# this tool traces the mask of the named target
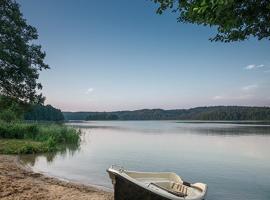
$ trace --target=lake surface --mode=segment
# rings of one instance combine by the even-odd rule
[[[128,169],[142,171],[172,171],[177,173],[185,180],[191,182],[205,182],[209,187],[207,199],[212,200],[270,200],[270,125],[215,123],[195,123],[191,122],[183,123],[178,123],[175,121],[101,121],[99,122],[77,122],[68,124],[80,128],[82,133],[82,141],[79,149],[70,149],[66,151],[53,154],[40,155],[36,156],[31,155],[21,157],[22,161],[31,167],[34,171],[41,172],[53,176],[78,182],[103,186],[109,188],[113,188],[105,170],[112,164],[116,164]]]

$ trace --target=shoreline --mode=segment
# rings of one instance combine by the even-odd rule
[[[114,192],[112,188],[106,187],[102,185],[96,185],[93,183],[82,182],[71,179],[60,177],[62,176],[56,176],[51,174],[47,172],[37,170],[33,170],[28,164],[23,163],[23,161],[21,160],[19,155],[17,155],[16,158],[16,164],[21,168],[24,170],[35,173],[40,174],[41,174],[46,177],[55,179],[61,181],[65,182],[66,183],[70,183],[78,185],[80,185],[88,187],[95,188],[102,191],[112,193]]]
[[[11,155],[0,155],[0,199],[4,200],[19,199],[25,200],[28,199],[38,200],[43,199],[59,199],[64,200],[69,199],[84,200],[88,199],[103,200],[113,200],[113,193],[94,186],[91,186],[72,182],[68,180],[61,180],[54,177],[50,177],[40,173],[33,172],[32,169],[22,164],[17,156]]]

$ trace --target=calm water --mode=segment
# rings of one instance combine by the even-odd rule
[[[93,184],[111,188],[111,183],[105,171],[112,164],[117,164],[123,166],[128,169],[142,171],[173,171],[180,175],[184,180],[192,182],[203,182],[209,184],[208,200],[231,200],[235,199],[256,200],[270,200],[270,126],[247,124],[190,123],[177,123],[173,121],[117,121],[115,122],[95,122],[71,123],[69,124],[80,128],[83,134],[80,149],[69,150],[52,155],[28,156],[22,157],[23,162],[32,167],[34,171],[42,172],[49,175],[84,183],[89,184]]]

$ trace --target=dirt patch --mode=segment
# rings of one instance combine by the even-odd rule
[[[93,187],[76,184],[58,180],[54,178],[47,177],[41,174],[33,172],[24,168],[18,164],[16,156],[0,155],[0,200],[41,200],[45,199],[56,200],[107,200],[113,200],[113,194]]]

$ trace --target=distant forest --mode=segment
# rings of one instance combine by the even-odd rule
[[[34,105],[30,111],[24,114],[24,118],[25,120],[42,121],[62,121],[64,120],[64,116],[60,109],[57,109],[50,105],[42,106],[44,105],[37,104],[39,105]]]
[[[255,107],[233,106],[213,106],[211,107],[199,107],[188,109],[162,110],[164,109],[146,109],[131,111],[100,112],[63,112],[64,116],[66,120],[270,120],[270,107]]]

